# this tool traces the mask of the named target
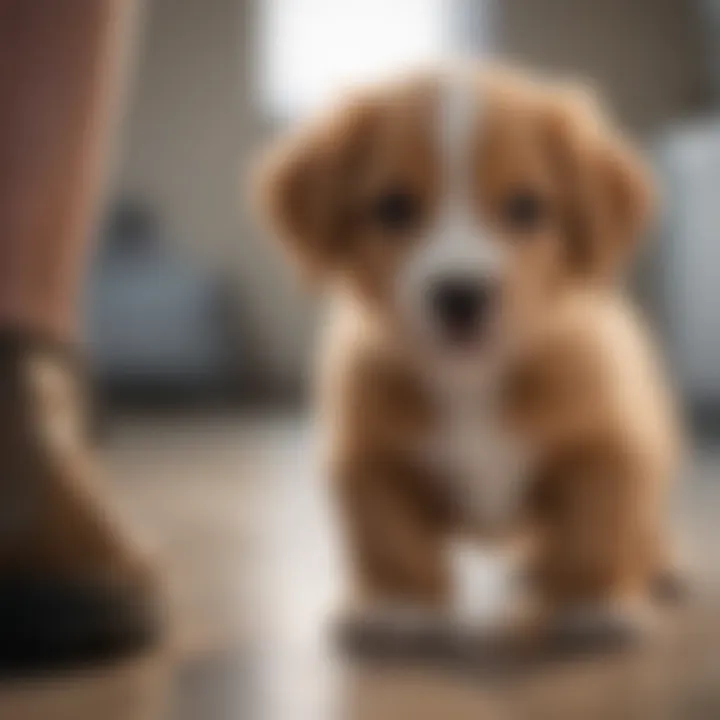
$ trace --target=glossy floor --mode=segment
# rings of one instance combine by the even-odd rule
[[[651,648],[611,656],[559,662],[539,661],[512,668],[486,663],[439,667],[416,663],[348,663],[333,653],[325,629],[339,586],[340,568],[317,474],[313,469],[312,435],[302,418],[285,415],[243,417],[126,421],[110,433],[106,449],[112,494],[158,556],[168,583],[173,631],[166,647],[147,657],[65,678],[8,685],[0,688],[1,720],[141,720],[159,718],[190,720],[333,720],[342,718],[403,720],[577,718],[679,720],[720,717],[720,601],[716,602],[712,585],[720,575],[720,448],[695,452],[676,505],[692,573],[700,580],[696,595]]]

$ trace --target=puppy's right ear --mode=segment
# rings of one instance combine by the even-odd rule
[[[256,180],[256,196],[261,215],[269,227],[313,280],[331,272],[344,248],[350,241],[352,207],[350,186],[359,162],[366,151],[371,115],[369,104],[359,100],[348,103],[332,114],[321,118],[279,140],[261,161]]]

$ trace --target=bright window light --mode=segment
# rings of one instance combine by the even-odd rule
[[[325,101],[334,92],[352,83],[369,81],[379,76],[436,59],[447,48],[450,32],[449,8],[452,0],[265,0],[261,5],[261,55],[260,92],[265,112],[276,118],[287,118],[302,114]]]

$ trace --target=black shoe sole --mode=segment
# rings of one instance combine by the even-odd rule
[[[148,602],[139,600],[135,594],[99,586],[82,585],[64,580],[29,578],[0,579],[0,680],[9,677],[32,676],[98,665],[129,656],[150,648],[159,639],[160,625],[157,609]]]

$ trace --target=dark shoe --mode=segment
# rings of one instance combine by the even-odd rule
[[[0,579],[0,677],[36,675],[40,673],[98,664],[143,651],[158,639],[158,622],[151,606],[131,592],[112,589],[101,584],[84,584],[67,579],[27,575]]]
[[[84,419],[83,394],[76,360],[61,347],[19,331],[0,331],[0,676],[61,670],[114,659],[148,647],[158,640],[160,619],[155,576],[114,520],[97,478]]]

